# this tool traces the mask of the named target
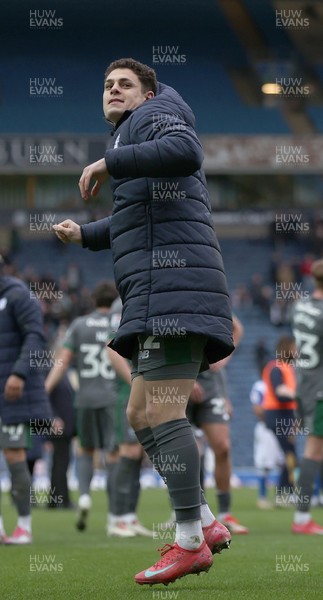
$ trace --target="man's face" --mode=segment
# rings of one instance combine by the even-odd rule
[[[133,110],[139,106],[148,99],[154,96],[153,91],[143,92],[142,85],[137,75],[129,69],[125,68],[123,69],[115,69],[106,77],[103,96],[103,109],[106,119],[116,124],[127,110]]]

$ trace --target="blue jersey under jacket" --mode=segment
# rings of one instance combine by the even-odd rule
[[[213,226],[205,177],[202,167],[203,151],[194,129],[195,120],[191,109],[174,89],[163,84],[158,84],[158,92],[154,98],[146,101],[136,109],[125,113],[114,130],[111,144],[105,155],[113,192],[113,216],[81,226],[83,246],[93,250],[112,248],[116,284],[123,304],[122,318],[118,332],[110,346],[125,357],[131,358],[137,335],[143,333],[150,335],[174,335],[178,332],[208,335],[206,354],[210,363],[218,361],[233,351],[231,309],[220,249]]]

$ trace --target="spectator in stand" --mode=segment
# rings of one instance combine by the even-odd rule
[[[241,309],[250,307],[252,304],[252,300],[249,292],[246,285],[243,283],[239,283],[233,291],[232,294],[232,305],[234,309]]]
[[[288,321],[288,302],[283,298],[279,298],[274,299],[276,300],[271,304],[270,309],[270,320],[271,324],[277,327],[285,325]]]
[[[270,307],[270,320],[273,325],[278,326],[287,324],[289,320],[289,310],[291,302],[295,301],[295,296],[300,293],[300,289],[301,289],[299,280],[300,278],[299,270],[296,259],[292,262],[283,262],[279,265],[277,265],[276,273],[275,292],[275,298]]]
[[[282,261],[282,253],[277,251],[272,254],[269,269],[270,279],[271,285],[275,286],[277,279],[277,270]]]
[[[249,290],[254,306],[258,306],[265,314],[268,314],[270,306],[272,295],[273,294],[272,289],[269,285],[264,282],[263,276],[259,273],[254,273],[252,276],[250,285]]]
[[[77,292],[82,286],[82,275],[80,267],[76,264],[74,263],[70,263],[67,268],[66,277],[68,285],[68,291],[71,292]]]
[[[278,265],[276,272],[276,283],[283,286],[288,292],[290,286],[296,283],[295,274],[293,269],[290,263],[285,261]]]

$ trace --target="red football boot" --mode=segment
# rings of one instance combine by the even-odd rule
[[[32,542],[32,537],[31,533],[24,529],[18,526],[17,526],[12,535],[8,537],[6,537],[5,544],[10,545],[22,545],[31,544]]]
[[[212,554],[219,553],[225,549],[229,549],[231,541],[231,535],[229,531],[223,524],[216,520],[214,520],[212,524],[202,529],[204,536],[206,542],[212,553]]]
[[[319,535],[323,535],[323,527],[318,524],[313,520],[311,520],[308,523],[304,524],[299,524],[293,523],[292,527],[292,531],[293,533],[309,535],[313,535],[317,534]]]
[[[213,563],[213,558],[210,549],[204,540],[198,549],[194,550],[187,550],[180,547],[176,542],[172,545],[166,544],[163,548],[159,549],[161,552],[161,558],[151,567],[139,573],[135,576],[135,580],[139,585],[147,584],[152,585],[157,583],[166,585],[188,574],[198,574],[203,571],[207,572]]]

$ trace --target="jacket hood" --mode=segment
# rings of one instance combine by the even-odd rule
[[[186,121],[189,126],[195,127],[195,118],[192,110],[177,91],[172,87],[162,83],[158,81],[157,87],[157,91],[156,96],[149,102],[154,102],[158,103],[160,101],[167,103],[170,103],[172,111],[174,111],[174,103],[178,108],[179,112],[184,116],[184,120]]]

